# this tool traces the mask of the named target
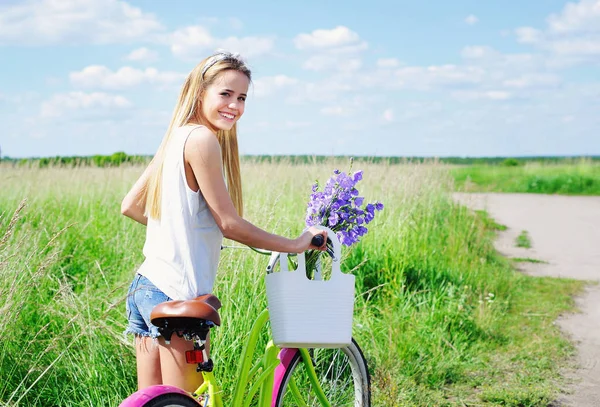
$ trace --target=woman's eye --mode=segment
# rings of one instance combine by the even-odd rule
[[[244,97],[239,97],[238,100],[242,101],[246,101],[246,98]]]
[[[223,96],[229,96],[229,93],[228,92],[224,92],[220,94]]]

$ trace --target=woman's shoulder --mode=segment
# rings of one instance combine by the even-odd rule
[[[211,130],[204,126],[199,125],[192,127],[189,131],[188,142],[197,143],[206,146],[214,145],[219,146],[218,140],[216,135]]]
[[[213,153],[218,153],[219,157],[221,148],[216,135],[210,130],[204,126],[196,126],[190,130],[185,145],[185,152],[186,156],[195,155],[199,155],[204,156],[205,154],[210,155]]]

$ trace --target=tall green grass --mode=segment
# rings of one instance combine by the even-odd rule
[[[487,165],[459,166],[452,168],[451,173],[456,181],[458,189],[471,192],[480,191],[557,194],[574,195],[600,195],[600,165],[597,161],[586,159],[579,159],[569,163],[543,163],[531,162],[515,166]]]
[[[439,165],[378,165],[361,163],[365,175],[360,191],[369,200],[379,199],[386,204],[361,244],[346,254],[343,266],[357,275],[354,334],[367,356],[372,371],[374,406],[461,406],[470,403],[485,405],[541,406],[556,397],[559,370],[573,349],[552,323],[558,314],[571,307],[570,296],[582,286],[577,282],[526,277],[515,272],[510,262],[494,253],[492,222],[455,204],[449,197],[454,185],[447,171]],[[73,406],[116,405],[135,389],[135,360],[131,341],[121,335],[125,327],[124,302],[128,284],[141,260],[145,228],[118,214],[121,199],[143,169],[139,167],[97,168],[2,168],[0,174],[1,197],[0,306],[3,316],[0,329],[0,405]],[[264,279],[265,258],[249,251],[223,251],[215,292],[224,303],[221,314],[224,324],[215,330],[211,349],[226,396],[232,391],[240,350],[255,316],[266,306]],[[275,164],[246,162],[243,167],[247,218],[268,230],[294,237],[302,230],[305,207],[312,182],[318,177],[323,182],[334,167],[346,168],[346,161],[297,166],[281,161]],[[267,331],[260,342],[267,343]]]

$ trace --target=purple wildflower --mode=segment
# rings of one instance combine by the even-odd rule
[[[332,228],[333,227],[337,224],[338,220],[338,216],[337,213],[333,212],[334,213],[331,213],[328,219],[328,227]]]
[[[366,234],[368,230],[365,226],[375,218],[375,211],[383,210],[383,204],[379,202],[370,203],[363,207],[364,197],[360,196],[356,185],[363,177],[363,172],[359,171],[349,174],[336,169],[321,192],[319,189],[319,184],[315,183],[312,187],[312,192],[307,206],[306,221],[306,226],[322,225],[327,226],[333,230],[344,245],[349,246],[358,242],[360,238]]]

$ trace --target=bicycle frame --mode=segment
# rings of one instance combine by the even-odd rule
[[[258,407],[274,407],[273,390],[278,388],[290,361],[296,353],[300,352],[307,369],[314,390],[323,407],[331,407],[318,381],[311,357],[306,349],[290,349],[286,348],[280,349],[274,345],[271,340],[267,345],[263,357],[258,363],[251,367],[252,359],[260,333],[269,318],[268,310],[263,310],[253,325],[248,339],[243,349],[237,373],[237,382],[234,389],[232,402],[227,405],[233,407],[249,407],[256,394],[260,389]],[[209,394],[209,407],[224,407],[221,395],[221,390],[212,372],[202,372],[204,382],[195,392],[195,394]],[[254,379],[251,387],[245,394],[244,391],[261,368],[262,370],[258,377]],[[302,397],[298,393],[297,397]]]

